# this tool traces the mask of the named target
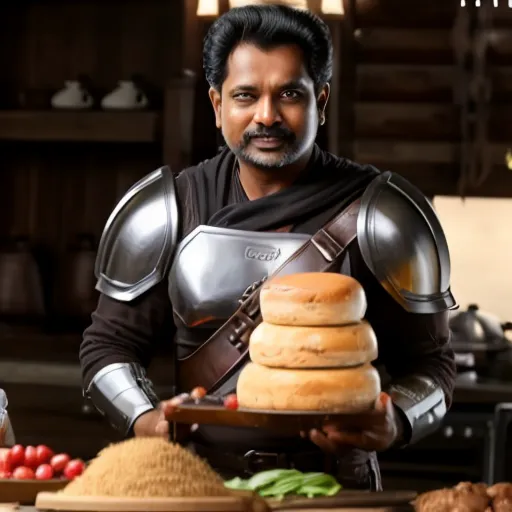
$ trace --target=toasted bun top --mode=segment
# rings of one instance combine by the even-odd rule
[[[357,280],[349,276],[336,273],[311,272],[309,273],[298,273],[277,277],[265,283],[262,288],[262,295],[271,296],[273,300],[279,299],[288,300],[297,303],[314,303],[337,304],[349,301],[359,296],[364,295],[364,290]]]

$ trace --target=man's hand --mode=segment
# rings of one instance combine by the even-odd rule
[[[168,439],[170,434],[169,423],[176,408],[181,402],[183,398],[179,396],[168,400],[160,402],[157,408],[142,415],[135,421],[133,428],[134,433],[136,437],[162,437]]]
[[[383,451],[389,448],[400,438],[402,431],[401,421],[395,411],[390,396],[385,393],[381,393],[377,400],[375,407],[372,411],[352,416],[347,416],[342,423],[334,423],[326,424],[321,431],[315,429],[309,433],[310,439],[325,452],[340,455],[352,448],[357,448],[367,451]]]

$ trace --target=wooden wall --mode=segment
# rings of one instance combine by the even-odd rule
[[[64,288],[75,286],[61,274],[71,256],[69,247],[81,233],[89,235],[97,242],[108,215],[118,199],[136,180],[166,162],[176,169],[188,164],[192,158],[185,124],[187,109],[193,113],[193,81],[183,76],[182,42],[184,35],[183,2],[171,0],[73,0],[19,0],[0,8],[0,298],[10,296],[8,281],[20,288],[8,275],[13,270],[18,277],[32,264],[22,252],[10,268],[3,251],[16,236],[28,239],[43,281],[45,296],[45,314],[27,326],[22,318],[15,324],[0,315],[0,385],[8,393],[10,412],[18,440],[24,443],[46,443],[80,456],[90,456],[116,436],[103,420],[83,406],[78,361],[78,348],[86,316],[71,324],[64,315],[67,306]],[[47,108],[50,95],[63,87],[65,81],[86,74],[97,97],[115,88],[119,80],[131,78],[134,73],[143,76],[154,96],[153,108],[146,112],[102,112],[98,107],[89,112],[57,112]],[[23,300],[28,300],[36,293],[33,280],[25,282]],[[92,271],[86,278],[94,285]]]
[[[429,195],[444,194],[457,194],[461,159],[461,109],[454,98],[458,74],[455,56],[453,30],[458,8],[457,1],[408,2],[400,0],[357,0],[353,3],[352,18],[355,74],[353,112],[353,157],[357,160],[402,173]],[[512,11],[506,2],[500,2],[499,8],[493,9],[493,30],[487,55],[492,94],[488,124],[489,130],[488,144],[494,169],[489,179],[479,188],[469,188],[464,191],[468,195],[512,196],[512,175],[505,165],[505,153],[512,143],[512,129],[509,120],[512,114]],[[478,14],[474,8],[473,19]]]

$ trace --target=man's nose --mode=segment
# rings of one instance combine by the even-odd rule
[[[282,121],[280,112],[275,103],[271,97],[261,97],[256,107],[256,111],[254,117],[254,121],[259,124],[267,126],[272,126]]]

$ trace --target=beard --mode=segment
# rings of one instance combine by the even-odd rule
[[[280,169],[293,163],[301,156],[301,145],[298,141],[294,133],[283,127],[272,127],[252,131],[248,131],[244,133],[242,140],[237,146],[230,148],[237,158],[259,169],[271,170]],[[259,148],[251,142],[258,138],[273,138],[278,139],[281,143],[278,147],[268,148]]]

